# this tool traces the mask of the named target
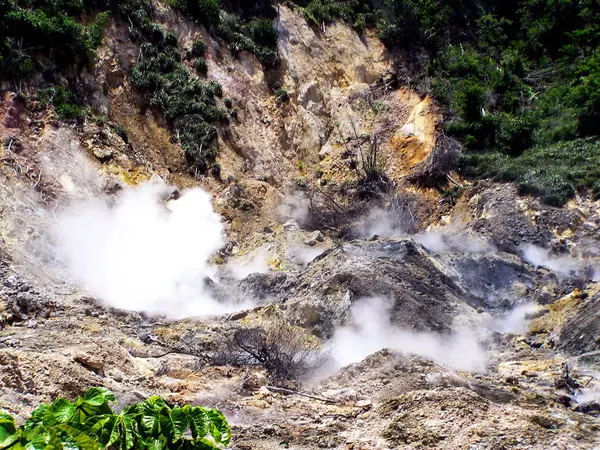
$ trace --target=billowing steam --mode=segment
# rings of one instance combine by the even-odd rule
[[[597,281],[599,273],[597,262],[588,258],[574,258],[567,256],[553,256],[550,251],[532,244],[522,244],[519,248],[524,260],[535,266],[542,266],[564,276],[568,276],[573,275],[582,269],[588,269],[592,278]]]
[[[468,371],[479,371],[485,369],[486,361],[485,351],[479,344],[476,337],[467,331],[447,336],[443,336],[433,333],[407,331],[396,327],[390,321],[391,302],[380,298],[368,298],[355,303],[351,309],[352,321],[354,325],[338,329],[330,342],[330,350],[332,355],[334,370],[351,363],[359,362],[369,355],[382,349],[387,348],[401,352],[415,354],[456,369]]]
[[[267,249],[263,247],[259,247],[248,255],[229,261],[226,267],[235,279],[242,279],[251,274],[258,273],[266,273],[270,270],[267,262],[268,258]]]
[[[236,307],[223,305],[212,299],[205,287],[205,277],[211,272],[207,261],[223,244],[223,229],[219,215],[213,211],[209,194],[199,188],[184,191],[178,200],[163,201],[173,189],[163,183],[149,183],[124,189],[113,202],[106,198],[88,199],[73,203],[59,216],[53,231],[59,257],[89,292],[109,305],[123,309],[143,311],[178,317],[226,313]]]
[[[531,315],[536,311],[536,306],[532,303],[527,303],[518,305],[501,316],[494,319],[489,328],[500,333],[506,333],[510,332],[515,333],[524,333],[527,329]]]

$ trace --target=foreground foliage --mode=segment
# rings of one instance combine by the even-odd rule
[[[51,404],[41,404],[23,425],[17,428],[14,419],[7,413],[0,411],[0,449],[26,450],[48,449],[53,450],[70,449],[91,450],[109,448],[126,450],[131,449],[146,449],[150,450],[171,449],[217,449],[226,447],[230,439],[230,430],[225,417],[217,410],[191,406],[171,407],[158,396],[151,397],[141,403],[128,406],[119,413],[114,413],[109,404],[115,401],[114,394],[103,388],[92,388],[74,402],[59,398]]]

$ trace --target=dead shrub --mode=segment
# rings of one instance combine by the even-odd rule
[[[415,233],[419,230],[420,223],[416,216],[416,212],[420,204],[419,199],[417,195],[409,192],[402,192],[389,197],[387,201],[388,206],[386,210],[390,222],[393,227],[410,234]]]
[[[213,355],[212,364],[217,365],[248,366],[261,366],[267,371],[271,384],[280,385],[290,382],[298,382],[304,377],[322,366],[330,356],[322,350],[320,343],[317,339],[302,328],[292,325],[280,318],[275,318],[261,326],[242,328],[237,329],[230,338],[225,341],[222,350]]]

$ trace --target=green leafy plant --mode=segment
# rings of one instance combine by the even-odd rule
[[[255,55],[264,66],[271,67],[275,66],[278,62],[278,57],[276,50],[277,35],[274,27],[274,23],[271,19],[263,18],[255,18],[248,21],[244,22],[237,16],[223,12],[221,16],[221,21],[217,29],[218,35],[228,41],[233,52],[249,51]]]
[[[172,0],[171,4],[176,8],[182,10],[192,19],[207,26],[215,26],[219,24],[221,10],[218,0]]]
[[[81,102],[72,91],[62,86],[55,86],[37,91],[37,97],[44,108],[52,104],[57,115],[60,119],[67,120],[71,119],[78,120],[82,120],[91,115],[89,107],[83,106]]]
[[[207,46],[206,42],[201,39],[197,39],[193,41],[192,46],[192,54],[195,56],[204,56],[206,52]]]
[[[212,144],[217,136],[216,128],[210,122],[226,120],[227,112],[216,105],[215,97],[221,97],[223,93],[221,85],[214,81],[205,82],[192,74],[186,65],[182,63],[176,37],[168,35],[159,25],[139,29],[139,33],[145,33],[149,30],[154,29],[146,39],[154,39],[141,45],[142,60],[133,67],[131,76],[133,85],[147,94],[150,106],[162,112],[169,125],[173,128],[177,136],[175,141],[181,143],[186,160],[194,170],[204,173],[214,164],[218,151]],[[198,73],[205,74],[207,69],[205,58],[197,57],[194,66]],[[196,50],[200,51],[201,44],[195,44]]]
[[[372,109],[375,114],[379,114],[384,112],[386,111],[388,107],[386,103],[379,101],[374,101],[372,105]]]
[[[204,58],[200,57],[199,56],[194,63],[194,65],[196,72],[202,75],[206,74],[208,69],[206,60]]]
[[[86,10],[87,2],[70,2],[31,0],[0,1],[0,78],[11,80],[25,79],[44,69],[53,69],[66,68],[76,64],[86,64],[94,59],[94,49],[101,44],[103,30],[108,22],[109,16],[107,12],[99,12],[92,23],[86,26],[80,23],[80,18],[85,12],[92,13],[92,9]]]
[[[359,28],[363,28],[366,24],[371,14],[370,2],[363,0],[312,0],[306,1],[298,0],[295,2],[302,6],[302,9],[307,18],[316,25],[319,26],[336,18],[340,18]]]
[[[187,405],[170,407],[161,397],[153,396],[140,403],[128,406],[119,413],[113,411],[109,405],[115,402],[115,396],[105,388],[90,388],[82,397],[78,397],[74,403],[61,397],[50,404],[43,404],[34,410],[31,416],[24,424],[17,428],[14,418],[5,412],[0,411],[0,450],[35,450],[39,449],[60,450],[133,449],[155,450],[170,449],[221,449],[227,446],[231,437],[228,422],[219,410]]]
[[[276,90],[275,91],[275,95],[279,103],[287,103],[290,99],[288,91],[284,89],[280,88]]]

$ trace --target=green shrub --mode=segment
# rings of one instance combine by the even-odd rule
[[[96,17],[93,23],[86,30],[88,36],[87,39],[87,44],[86,44],[89,49],[93,49],[101,45],[102,42],[103,32],[109,21],[109,16],[108,12],[100,12]]]
[[[192,46],[192,54],[195,56],[204,56],[206,52],[207,46],[206,42],[201,39],[197,39],[193,41]]]
[[[494,129],[494,136],[493,147],[504,153],[513,156],[517,156],[533,144],[533,130],[536,124],[535,117],[531,114],[523,114],[519,116],[503,113],[492,117]]]
[[[208,27],[216,26],[219,24],[221,11],[218,0],[173,0],[172,5],[176,8],[181,10],[193,20]]]
[[[76,120],[82,120],[90,115],[90,111],[88,107],[82,106],[82,102],[78,100],[74,93],[70,90],[61,86],[56,86],[40,90],[37,93],[37,97],[41,104],[45,107],[52,105],[57,115],[60,119],[67,120],[73,119]]]
[[[25,79],[44,69],[66,68],[75,64],[86,64],[94,59],[93,49],[101,44],[103,30],[108,22],[109,17],[107,11],[97,14],[92,24],[86,27],[77,20],[85,10],[83,2],[68,2],[32,0],[19,0],[7,1],[0,2],[0,75],[2,79],[16,80]]]
[[[577,189],[595,189],[600,178],[600,143],[591,139],[581,139],[573,141],[561,142],[548,146],[538,146],[527,149],[518,157],[513,157],[497,152],[491,152],[483,154],[469,154],[463,157],[462,163],[464,172],[469,175],[490,178],[500,181],[516,181],[520,192],[540,196],[543,201],[549,204],[560,206],[566,202],[568,198],[572,197]]]
[[[310,0],[306,2],[298,1],[296,2],[303,6],[303,11],[308,19],[318,26],[331,21],[336,18],[340,18],[351,24],[361,28],[365,26],[370,16],[371,9],[368,1],[362,0]]]
[[[371,108],[375,114],[379,114],[385,112],[387,109],[387,105],[385,102],[377,101],[375,103],[374,101]]]
[[[130,142],[129,141],[129,140],[126,128],[121,124],[114,124],[116,125],[112,125],[114,132],[126,143]]]
[[[192,74],[181,60],[175,36],[171,38],[159,26],[157,35],[163,36],[154,43],[146,42],[141,47],[143,59],[132,68],[132,82],[134,86],[147,92],[150,105],[162,112],[166,120],[176,131],[178,137],[176,141],[182,146],[186,160],[195,170],[205,173],[211,164],[214,164],[217,154],[213,142],[217,136],[215,127],[209,123],[227,119],[227,113],[216,105],[215,97],[222,97],[222,86],[214,81],[204,82]],[[197,72],[206,73],[206,62],[203,57],[198,57],[194,64]]]
[[[277,99],[277,101],[281,103],[285,103],[289,101],[290,99],[288,91],[284,89],[280,88],[275,91],[275,95]]]
[[[235,53],[242,51],[248,51],[254,54],[261,63],[268,67],[275,66],[278,62],[278,57],[275,50],[276,42],[276,37],[273,20],[267,19],[255,19],[245,24],[241,22],[239,18],[231,14],[223,13],[221,19],[222,19],[217,31],[222,38],[229,42],[231,50]],[[253,40],[258,38],[259,42]]]
[[[170,407],[161,397],[153,396],[140,403],[127,406],[119,413],[112,411],[110,404],[115,402],[115,396],[105,388],[92,388],[74,402],[61,398],[50,404],[42,404],[35,409],[29,419],[21,426],[17,428],[14,418],[0,410],[0,449],[67,449],[96,450],[111,448],[124,450],[137,449],[150,450],[199,448],[197,449],[222,449],[230,442],[230,430],[226,419],[220,411],[190,405]]]
[[[249,21],[241,27],[242,33],[243,34],[251,39],[258,47],[274,49],[277,44],[277,34],[275,29],[273,19],[257,18]]]
[[[200,57],[199,56],[194,63],[195,70],[200,74],[204,75],[206,74],[208,69],[206,60],[204,58]]]
[[[242,20],[246,20],[259,17],[271,19],[275,18],[277,14],[277,10],[275,9],[271,0],[256,0],[252,1],[242,0],[232,0],[227,2],[231,8],[231,12],[239,15]]]
[[[459,82],[454,93],[453,105],[461,117],[468,122],[476,122],[480,120],[485,102],[486,98],[486,92],[483,86],[479,82],[469,79]]]

